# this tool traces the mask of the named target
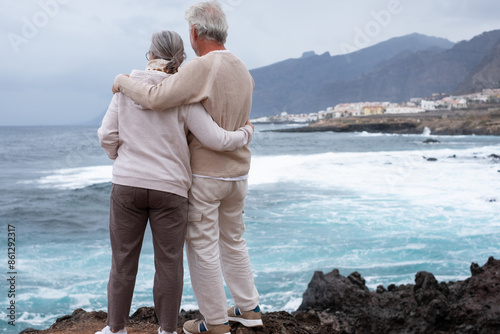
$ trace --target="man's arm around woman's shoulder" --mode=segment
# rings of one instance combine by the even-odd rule
[[[182,105],[204,101],[208,96],[207,84],[210,77],[210,68],[204,61],[199,58],[195,58],[179,68],[178,73],[170,76],[157,85],[152,85],[136,81],[124,75],[118,75],[115,79],[113,89],[123,93],[128,96],[137,103],[147,108],[157,111],[162,111],[166,109]]]

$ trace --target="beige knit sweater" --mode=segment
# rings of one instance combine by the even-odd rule
[[[248,125],[235,132],[229,132],[222,129],[215,123],[200,103],[191,104],[173,108],[163,112],[156,112],[142,107],[123,94],[119,93],[114,95],[98,133],[100,142],[110,158],[114,159],[112,183],[168,192],[186,197],[191,184],[190,155],[186,136],[189,130],[204,144],[214,150],[233,150],[249,143],[253,132],[252,128]],[[130,76],[134,82],[142,82],[150,84],[156,84],[166,79],[169,75],[165,73],[156,71],[140,71],[134,70]]]
[[[217,124],[227,130],[235,130],[244,125],[250,114],[254,81],[243,62],[229,51],[215,51],[192,60],[180,68],[178,72],[156,86],[132,80],[122,75],[117,76],[114,83],[115,87],[138,103],[156,111],[167,112],[166,109],[173,107],[197,102],[201,102]],[[236,177],[248,174],[250,166],[250,150],[248,145],[231,152],[216,152],[202,145],[198,139],[190,135],[189,142],[191,157],[191,166],[194,174],[216,177]]]

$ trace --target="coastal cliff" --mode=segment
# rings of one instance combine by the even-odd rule
[[[374,291],[368,289],[362,276],[355,272],[346,277],[339,274],[336,268],[331,273],[315,272],[303,296],[303,301],[298,310],[292,314],[282,311],[263,314],[264,327],[250,329],[234,323],[231,330],[231,334],[348,334],[381,333],[486,334],[500,333],[500,261],[490,257],[482,267],[473,262],[470,267],[471,276],[464,281],[450,282],[438,282],[432,273],[426,272],[418,272],[415,277],[415,284],[381,286]],[[84,334],[91,334],[105,326],[106,312],[87,312],[79,308],[71,314],[58,319],[49,329],[43,330],[26,329],[22,333],[57,334],[67,333]],[[153,307],[144,307],[136,311],[131,317],[127,329],[129,334],[156,333],[158,327]],[[180,326],[184,321],[201,317],[198,311],[182,311],[179,316]],[[182,329],[178,328],[177,332],[182,334]]]
[[[369,132],[401,134],[422,134],[426,128],[430,129],[432,134],[439,135],[500,135],[500,107],[484,107],[480,108],[459,110],[455,111],[437,111],[414,114],[387,114],[367,116],[350,117],[330,119],[320,121],[305,127],[274,130],[276,132],[325,132],[329,131],[334,132]]]

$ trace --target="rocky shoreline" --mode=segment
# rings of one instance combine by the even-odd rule
[[[416,273],[415,284],[380,286],[374,291],[369,291],[361,274],[354,272],[346,277],[339,274],[336,268],[331,273],[316,272],[303,295],[303,301],[298,310],[292,314],[283,311],[263,313],[264,327],[250,329],[237,324],[232,324],[231,334],[351,334],[380,333],[395,334],[403,333],[412,334],[422,333],[445,334],[489,334],[500,333],[500,261],[490,257],[482,267],[475,263],[470,266],[471,276],[464,281],[450,282],[437,282],[433,274],[424,271]],[[20,333],[59,334],[66,333],[91,334],[105,326],[106,312],[87,312],[78,308],[72,314],[59,318],[49,329],[43,330],[26,329]],[[131,316],[127,329],[129,334],[157,333],[157,321],[152,307],[142,307]],[[179,325],[186,321],[200,317],[199,311],[183,311],[179,315]],[[178,328],[178,334],[182,333],[182,329]]]
[[[500,135],[500,108],[497,104],[496,106],[484,106],[480,108],[457,110],[435,111],[416,114],[389,114],[366,116],[351,117],[322,120],[305,127],[287,129],[271,130],[275,132],[361,132],[403,134],[422,134],[426,128],[430,129],[432,134],[439,135]]]

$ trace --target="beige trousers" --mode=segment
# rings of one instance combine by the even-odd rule
[[[242,237],[245,227],[242,216],[244,207],[244,201],[247,191],[247,181],[225,181],[194,177],[189,196],[189,209],[186,247],[186,251],[194,293],[196,297],[200,311],[208,324],[220,324],[228,321],[227,310],[227,300],[224,288],[224,280],[237,306],[244,310],[254,309],[259,303],[259,296],[255,286],[245,239]]]

